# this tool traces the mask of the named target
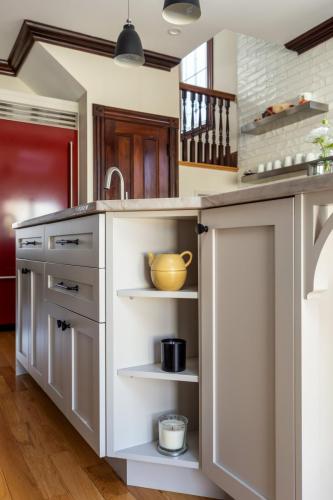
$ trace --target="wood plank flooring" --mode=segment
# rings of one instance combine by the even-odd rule
[[[29,375],[15,376],[15,338],[13,332],[0,332],[0,500],[122,500],[198,500],[203,498],[193,496],[127,486],[117,477],[109,465],[97,456]]]

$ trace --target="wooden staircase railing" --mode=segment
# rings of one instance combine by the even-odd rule
[[[182,147],[181,154],[183,162],[191,162],[225,166],[237,166],[237,152],[232,153],[230,145],[230,109],[231,103],[235,104],[236,96],[232,94],[195,86],[183,83],[180,83],[181,103],[181,141]]]

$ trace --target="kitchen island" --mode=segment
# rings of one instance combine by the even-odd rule
[[[331,384],[333,377],[333,346],[331,305],[333,296],[332,234],[333,222],[333,175],[326,175],[239,190],[201,198],[107,201],[98,201],[16,224],[17,276],[17,358],[19,370],[27,370],[99,455],[105,457],[128,484],[189,493],[223,499],[225,490],[237,500],[271,499],[282,500],[329,500],[333,486],[331,475],[333,434],[332,428],[333,410]],[[150,280],[147,253],[181,252],[189,249],[194,256],[184,289],[175,293],[155,291]],[[176,458],[161,455],[156,448],[158,416],[173,411],[189,418],[188,452]],[[187,370],[178,374],[162,372],[160,368],[159,341],[166,336],[182,337],[187,341]]]

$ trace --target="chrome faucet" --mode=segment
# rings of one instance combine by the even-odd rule
[[[124,178],[119,168],[117,167],[109,167],[106,172],[104,185],[104,189],[106,190],[110,189],[111,185],[112,177],[114,173],[117,173],[120,179],[121,199],[122,200],[128,199],[128,195],[126,191],[126,197],[125,195]]]

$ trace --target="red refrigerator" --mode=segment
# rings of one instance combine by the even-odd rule
[[[5,330],[14,326],[15,322],[15,234],[11,227],[14,222],[63,209],[76,204],[78,195],[77,150],[77,131],[72,129],[0,119],[0,330]]]

